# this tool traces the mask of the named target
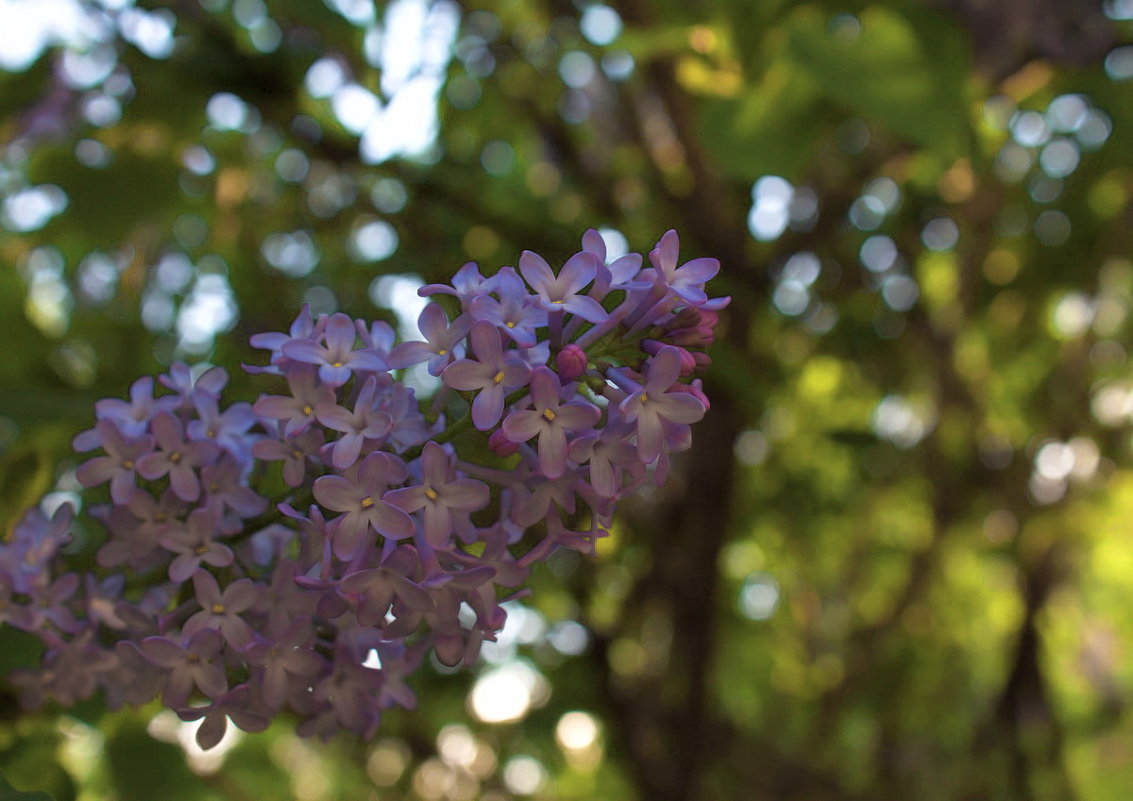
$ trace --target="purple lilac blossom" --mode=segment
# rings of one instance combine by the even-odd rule
[[[471,305],[471,314],[474,320],[489,322],[501,330],[522,347],[530,347],[536,344],[536,329],[547,325],[547,312],[528,293],[523,281],[512,267],[504,266],[495,277],[495,289],[498,299],[486,294],[476,298]]]
[[[562,475],[566,467],[567,433],[581,431],[589,428],[597,422],[602,411],[586,401],[571,401],[565,404],[560,403],[560,384],[556,375],[546,367],[540,366],[532,372],[530,382],[530,399],[535,409],[514,411],[503,421],[503,430],[508,439],[514,442],[524,442],[538,436],[539,465],[543,475],[551,480]]]
[[[425,538],[433,548],[447,548],[453,529],[453,513],[467,513],[477,511],[488,505],[490,494],[487,484],[473,479],[458,478],[450,456],[443,447],[434,442],[427,442],[421,457],[421,485],[391,490],[385,497],[388,502],[408,513],[413,513],[423,509]]]
[[[304,430],[314,422],[315,409],[320,405],[335,402],[335,393],[331,387],[319,383],[316,370],[313,366],[303,365],[296,365],[285,374],[291,391],[290,396],[261,396],[252,407],[254,413],[266,418],[280,421],[286,424],[284,433],[290,437]]]
[[[200,480],[194,469],[210,463],[217,457],[219,450],[217,444],[209,440],[186,441],[183,425],[177,418],[163,411],[153,419],[151,427],[159,450],[148,453],[138,459],[137,470],[142,477],[152,481],[168,475],[172,489],[178,497],[187,502],[196,501],[200,496]]]
[[[282,345],[282,353],[290,359],[318,366],[320,379],[329,386],[336,387],[346,383],[351,377],[353,370],[371,371],[378,372],[387,369],[387,363],[373,351],[366,349],[354,350],[357,333],[353,321],[346,314],[336,313],[327,321],[322,338],[324,344],[306,339],[292,339]]]
[[[686,425],[699,421],[706,414],[703,405],[695,398],[687,393],[671,391],[679,379],[681,366],[680,356],[676,347],[666,347],[650,360],[644,385],[619,404],[619,411],[627,422],[636,424],[638,451],[644,463],[652,462],[660,454],[665,438],[664,422]]]
[[[508,393],[526,385],[530,372],[530,365],[517,356],[505,355],[497,328],[489,322],[477,321],[471,328],[471,344],[476,358],[459,360],[446,368],[442,374],[442,380],[454,389],[478,393],[472,404],[472,419],[476,428],[482,431],[495,426],[503,412],[505,398]]]
[[[460,315],[450,323],[442,307],[437,303],[428,303],[418,317],[418,327],[426,341],[407,341],[395,347],[388,358],[391,367],[399,369],[427,361],[429,373],[437,377],[445,367],[463,354],[463,343],[469,332],[472,323],[467,315]]]
[[[220,633],[211,629],[202,629],[184,645],[163,637],[148,637],[141,642],[142,656],[152,664],[169,671],[163,689],[163,704],[174,709],[186,705],[195,685],[207,697],[212,698],[223,694],[227,689],[227,681],[223,669],[211,662],[223,651],[224,641]]]
[[[467,262],[458,269],[452,280],[451,286],[443,284],[431,284],[421,287],[418,291],[419,296],[428,297],[434,294],[446,294],[460,299],[462,311],[467,312],[471,304],[475,299],[493,291],[495,283],[495,277],[487,278],[481,275],[478,266],[475,262]]]
[[[155,439],[147,434],[134,437],[125,437],[113,421],[100,420],[95,427],[99,444],[106,452],[107,456],[97,456],[80,465],[76,474],[77,480],[85,487],[92,487],[109,481],[112,501],[117,504],[127,504],[136,486],[137,461],[152,451]]]
[[[340,559],[349,560],[355,556],[359,548],[367,545],[365,537],[371,528],[382,536],[397,540],[413,536],[414,522],[404,511],[385,500],[383,494],[389,485],[402,483],[409,475],[404,464],[399,458],[378,451],[366,457],[357,468],[356,478],[352,480],[342,476],[328,475],[316,479],[313,486],[314,498],[326,508],[343,514],[332,521],[334,552]]]
[[[178,554],[169,565],[168,574],[171,581],[178,583],[186,581],[204,563],[217,567],[226,567],[234,562],[234,554],[228,546],[214,541],[213,538],[218,531],[217,519],[214,513],[206,509],[197,509],[191,513],[183,527],[159,538],[159,544],[168,550]]]
[[[531,251],[523,251],[519,261],[520,271],[528,284],[535,290],[539,305],[550,313],[568,312],[595,323],[607,320],[608,314],[598,301],[579,293],[593,281],[597,270],[597,260],[593,254],[584,251],[576,254],[567,261],[557,277],[544,258]]]
[[[237,580],[221,591],[215,578],[205,570],[197,570],[192,577],[196,598],[202,609],[187,619],[182,628],[182,637],[191,637],[200,631],[218,631],[229,645],[238,650],[243,650],[253,639],[252,629],[240,615],[252,607],[257,601],[259,590],[251,580],[246,578]]]
[[[332,444],[331,461],[335,468],[343,470],[356,462],[366,440],[383,440],[392,430],[392,417],[387,413],[374,407],[374,403],[377,390],[377,379],[371,376],[365,383],[355,402],[352,411],[331,403],[321,404],[315,410],[316,419],[325,427],[343,435]]]
[[[389,706],[413,707],[417,700],[407,682],[430,650],[446,665],[470,664],[505,624],[505,599],[520,597],[532,567],[562,547],[592,554],[612,524],[616,501],[666,476],[709,404],[699,377],[726,298],[708,299],[703,284],[717,269],[711,258],[679,263],[676,234],[667,233],[651,252],[649,270],[635,252],[606,263],[605,242],[592,229],[556,276],[542,256],[529,252],[488,279],[470,262],[447,284],[428,285],[419,294],[454,296],[462,311],[450,321],[438,297],[418,321],[425,341],[398,344],[390,325],[336,315],[313,317],[305,306],[286,333],[257,334],[251,343],[269,353],[247,373],[282,376],[288,394],[262,395],[251,404],[222,402],[226,371],[175,363],[162,377],[135,381],[127,399],[98,402],[93,427],[74,438],[76,451],[102,450],[78,467],[77,477],[86,488],[110,483],[109,503],[96,496],[79,518],[67,504],[52,515],[29,511],[0,546],[0,621],[28,631],[44,644],[41,664],[13,671],[10,678],[26,705],[78,703],[101,689],[111,707],[145,704],[157,695],[184,720],[202,720],[197,740],[205,749],[218,743],[230,721],[246,731],[260,731],[279,713],[297,715],[300,734],[328,738],[343,730],[368,738]],[[443,383],[436,397],[421,399],[389,370],[425,361]],[[105,541],[71,535],[91,525],[106,528]],[[477,454],[506,457],[508,467],[478,463]],[[284,481],[264,464],[282,461]]]

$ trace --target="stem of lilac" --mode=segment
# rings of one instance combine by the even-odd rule
[[[576,315],[572,315],[571,321],[564,326],[563,337],[564,342],[572,342],[585,321]]]
[[[625,318],[625,325],[632,330],[645,314],[649,311],[660,301],[664,298],[667,288],[660,280],[656,280],[653,285],[645,296],[639,303]]]
[[[380,562],[384,562],[398,546],[397,542],[391,538],[384,538],[381,553]]]
[[[615,329],[621,321],[624,315],[619,313],[626,306],[624,304],[613,311],[607,319],[607,320],[595,325],[581,335],[575,343],[585,349],[598,340]]]
[[[343,572],[343,577],[363,569],[368,562],[369,548],[360,548],[346,567]]]
[[[548,312],[548,330],[550,347],[552,356],[561,350],[563,342],[563,326],[565,313],[561,310],[556,310]]]
[[[453,390],[446,384],[442,384],[431,400],[427,414],[427,419],[432,422],[439,418],[449,397]]]
[[[656,320],[660,315],[668,313],[677,304],[678,300],[676,297],[665,297],[653,305],[630,329],[630,333],[634,333],[641,330],[650,325],[655,324]]]
[[[554,548],[556,544],[553,537],[549,535],[531,548],[527,553],[516,559],[517,564],[525,567],[537,561],[544,559]]]
[[[442,569],[434,551],[425,538],[423,529],[419,528],[414,536],[414,542],[418,551],[418,555],[425,572],[426,576],[442,572]]]
[[[456,468],[466,475],[483,481],[497,484],[506,487],[521,482],[524,478],[523,474],[516,470],[504,470],[487,467],[468,462],[457,461]]]
[[[244,521],[244,528],[238,533],[222,538],[223,543],[231,547],[249,538],[273,523],[282,522],[288,518],[278,510],[280,501],[269,498],[270,504],[269,509],[256,518]],[[309,487],[302,486],[296,489],[297,495],[284,500],[295,508],[305,508],[313,502],[313,496]]]

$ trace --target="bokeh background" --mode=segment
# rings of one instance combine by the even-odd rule
[[[1133,373],[1128,360],[1133,300],[1133,1],[689,0],[392,0],[0,0],[0,527],[47,493],[48,505],[77,497],[69,439],[90,424],[92,403],[179,359],[228,366],[237,398],[265,389],[240,373],[252,332],[283,329],[301,306],[387,319],[412,334],[420,286],[474,258],[489,272],[529,248],[560,261],[596,226],[612,250],[647,250],[668,227],[679,229],[685,254],[723,260],[716,293],[734,296],[707,380],[713,407],[667,488],[624,505],[615,532],[592,561],[565,553],[542,572],[477,671],[421,670],[417,712],[388,714],[375,741],[302,742],[284,723],[261,735],[232,736],[207,756],[191,747],[191,729],[157,708],[108,715],[97,702],[29,715],[0,695],[0,763],[15,787],[50,791],[58,801],[609,799],[791,801],[911,798],[1126,801],[1133,786]],[[29,660],[24,641],[0,629],[0,670]]]

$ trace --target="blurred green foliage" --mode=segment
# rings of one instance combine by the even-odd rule
[[[990,799],[1124,801],[1133,783],[1133,489],[1131,340],[1133,143],[1131,4],[1004,4],[1001,18],[977,1],[611,3],[322,0],[107,2],[52,5],[56,37],[42,53],[0,48],[0,333],[0,528],[41,497],[74,498],[72,435],[91,424],[91,405],[179,358],[229,367],[234,398],[272,389],[241,374],[250,333],[284,329],[302,304],[398,321],[415,282],[441,280],[469,258],[491,271],[528,248],[562,260],[591,225],[643,252],[670,226],[679,229],[686,254],[720,256],[722,289],[734,297],[707,381],[714,408],[666,490],[626,503],[616,531],[592,563],[565,554],[536,578],[502,645],[480,675],[421,672],[417,713],[388,715],[376,742],[303,742],[282,724],[208,759],[190,750],[184,726],[155,708],[109,714],[96,701],[75,710],[20,711],[7,693],[0,708],[0,763],[13,781],[64,801],[180,799],[651,799]],[[490,723],[475,697],[495,671],[526,701],[517,721]],[[0,668],[33,664],[36,652],[12,630],[0,629]],[[0,4],[0,27],[28,32],[36,0]]]

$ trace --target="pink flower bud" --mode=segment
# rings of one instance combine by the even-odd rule
[[[708,398],[703,391],[703,384],[701,379],[695,379],[688,384],[676,384],[671,391],[680,391],[691,395],[701,402],[707,411],[711,406]]]
[[[698,325],[714,328],[718,325],[719,320],[719,316],[716,311],[700,309],[698,310],[700,319]]]
[[[688,347],[706,347],[714,342],[715,338],[714,329],[708,326],[695,326],[670,332],[667,339],[671,344]]]
[[[510,456],[517,452],[519,448],[519,443],[511,442],[505,435],[503,429],[498,429],[489,436],[488,442],[489,448],[493,454],[502,457]]]
[[[558,354],[555,359],[555,365],[561,379],[565,382],[576,380],[585,373],[588,361],[585,351],[579,346],[575,344],[568,344]]]
[[[693,355],[687,350],[681,347],[675,347],[680,357],[681,367],[681,376],[689,376],[696,368],[697,364]],[[655,355],[668,344],[654,340],[645,340],[642,344],[643,349],[651,355]]]
[[[685,307],[671,317],[662,324],[664,328],[671,331],[697,325],[699,321],[699,315],[698,310],[692,307]]]

